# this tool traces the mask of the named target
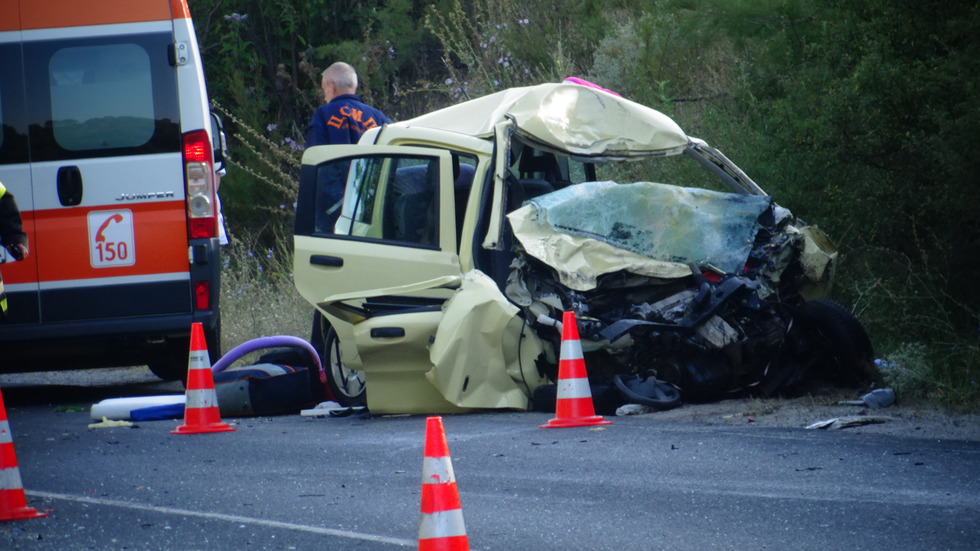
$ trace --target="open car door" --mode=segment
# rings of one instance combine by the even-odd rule
[[[403,147],[323,146],[311,148],[304,154],[295,235],[294,277],[297,289],[305,299],[316,306],[337,332],[348,368],[364,370],[369,384],[368,401],[372,411],[380,408],[382,381],[389,376],[405,382],[431,369],[428,346],[440,323],[442,304],[453,295],[452,285],[429,283],[453,281],[461,276],[456,237],[451,154],[430,148]],[[410,386],[400,389],[400,393],[412,393]]]

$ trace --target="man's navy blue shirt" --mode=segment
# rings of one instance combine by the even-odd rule
[[[392,122],[387,116],[380,111],[362,102],[358,96],[353,94],[344,94],[334,98],[328,103],[318,108],[315,112],[306,133],[306,147],[329,144],[355,144],[366,130]]]

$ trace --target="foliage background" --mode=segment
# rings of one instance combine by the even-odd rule
[[[189,0],[204,58],[210,95],[224,116],[233,158],[220,193],[232,235],[241,251],[230,256],[236,278],[249,272],[264,278],[277,269],[288,272],[287,247],[305,124],[321,100],[317,97],[320,72],[336,59],[355,65],[361,80],[360,95],[398,121],[498,89],[580,76],[671,115],[688,132],[720,148],[801,219],[818,223],[837,241],[842,257],[836,299],[853,309],[870,331],[886,380],[907,396],[975,407],[980,391],[980,6],[973,0]],[[248,271],[265,256],[253,252],[274,250],[276,259],[263,274]]]

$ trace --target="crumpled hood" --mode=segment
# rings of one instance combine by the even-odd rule
[[[479,137],[492,137],[496,123],[509,119],[514,122],[516,132],[544,145],[576,155],[595,157],[613,157],[655,155],[681,152],[689,143],[688,137],[674,121],[658,111],[604,91],[572,83],[551,83],[534,86],[510,89],[465,102],[399,123],[393,126],[436,128]]]
[[[746,262],[758,230],[758,218],[771,206],[771,197],[725,193],[646,182],[619,184],[612,182],[587,182],[536,198],[508,215],[516,236],[526,252],[557,270],[563,285],[576,290],[587,290],[593,288],[599,275],[623,270],[642,275],[670,279],[691,275],[689,264],[709,265],[729,273],[739,273]]]

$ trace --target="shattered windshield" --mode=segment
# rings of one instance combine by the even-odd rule
[[[655,260],[713,266],[727,273],[739,273],[746,262],[758,229],[757,220],[771,205],[771,197],[726,193],[647,182],[625,184],[606,181],[582,183],[530,200],[538,224],[550,226],[553,231],[592,238]]]

